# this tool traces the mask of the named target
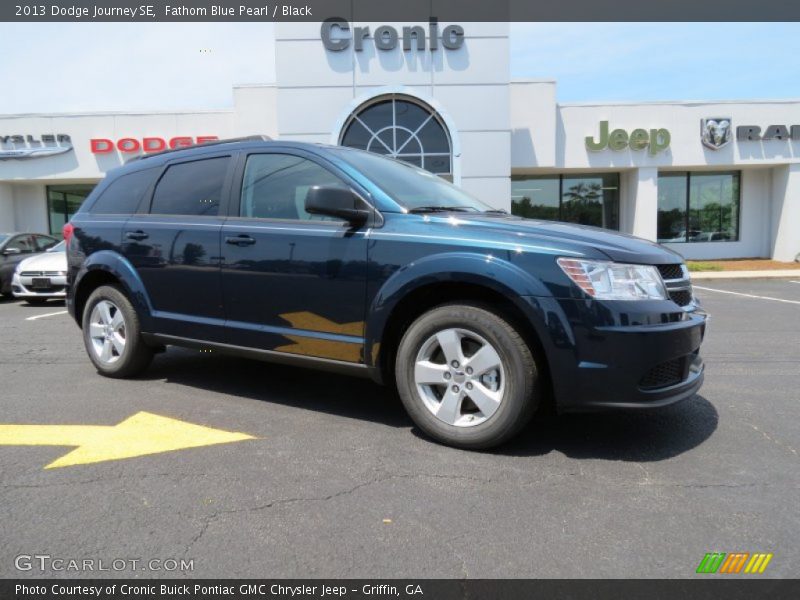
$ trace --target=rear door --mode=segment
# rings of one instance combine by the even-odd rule
[[[218,154],[168,162],[157,182],[149,199],[124,225],[122,237],[123,253],[137,271],[149,296],[158,333],[185,338],[220,341],[224,338],[224,318],[220,280],[220,235],[223,219],[220,209],[229,193],[233,160],[231,154]]]
[[[341,219],[308,214],[304,208],[306,192],[313,185],[353,187],[337,170],[309,152],[276,149],[270,152],[254,152],[244,157],[231,195],[230,216],[222,228],[222,284],[227,317],[229,344],[355,363],[362,361],[366,284],[367,226],[355,229]]]

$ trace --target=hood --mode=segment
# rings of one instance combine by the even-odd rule
[[[597,257],[598,253],[613,261],[643,264],[671,264],[685,262],[681,255],[659,244],[637,237],[600,228],[559,222],[534,220],[509,215],[458,213],[453,213],[449,218],[436,217],[445,223],[452,223],[452,216],[457,219],[460,227],[475,226],[475,233],[480,228],[482,237],[489,233],[507,242],[525,242],[581,252],[589,257]]]
[[[67,265],[66,252],[46,252],[26,259],[20,262],[17,268],[18,271],[67,271]]]

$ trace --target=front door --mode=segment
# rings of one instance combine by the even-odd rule
[[[311,185],[348,186],[341,177],[309,155],[301,153],[273,152],[247,155],[240,186],[234,184],[230,216],[222,227],[222,285],[227,323],[228,344],[356,363],[362,361],[365,304],[367,251],[366,228],[354,229],[343,220],[308,214],[304,208],[305,196]]]

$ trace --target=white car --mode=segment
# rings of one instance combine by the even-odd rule
[[[23,260],[17,266],[12,279],[12,292],[15,297],[24,299],[30,304],[39,304],[44,302],[48,299],[63,299],[66,295],[66,287],[67,263],[65,243],[62,241],[45,252]]]

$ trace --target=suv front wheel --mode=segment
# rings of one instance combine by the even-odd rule
[[[505,320],[479,306],[463,304],[448,304],[433,309],[419,317],[407,330],[398,347],[395,369],[398,391],[405,407],[412,419],[425,433],[445,444],[467,449],[485,449],[502,443],[518,432],[533,417],[538,401],[536,364],[529,348],[517,330]]]
[[[153,356],[153,350],[145,344],[141,336],[139,320],[134,308],[124,293],[116,286],[100,286],[90,295],[85,305],[82,322],[83,336],[87,352],[99,373],[108,377],[119,378],[131,377],[140,373],[148,366]]]

